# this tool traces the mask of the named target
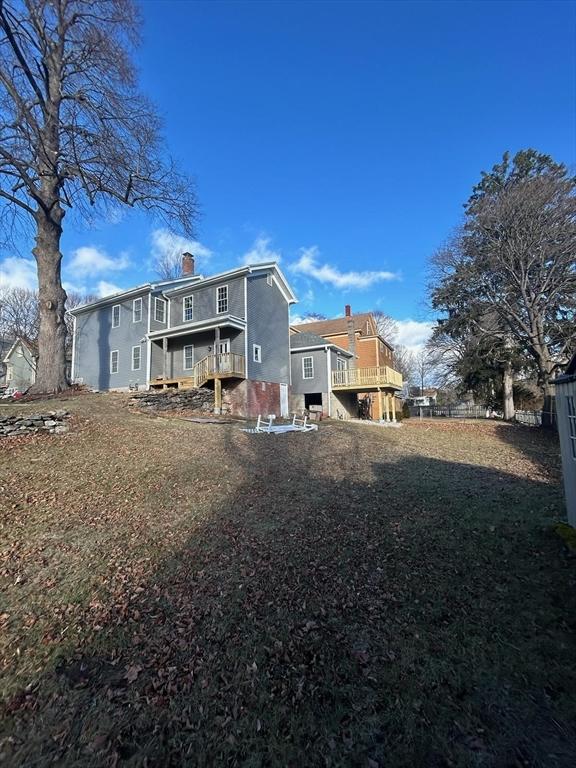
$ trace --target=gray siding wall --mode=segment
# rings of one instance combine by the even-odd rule
[[[576,527],[576,461],[572,454],[572,443],[570,436],[568,397],[573,397],[576,402],[576,380],[556,384],[556,396],[557,420],[561,449],[565,497],[567,510],[568,521],[571,526]]]
[[[289,305],[275,284],[268,285],[266,275],[256,275],[247,277],[248,315],[247,319],[248,351],[247,373],[248,379],[278,383],[290,383],[289,312]],[[260,345],[262,349],[261,364],[253,361],[253,344]]]
[[[172,378],[191,375],[192,371],[183,369],[183,346],[194,345],[194,363],[198,362],[204,357],[214,351],[215,335],[214,329],[193,334],[188,334],[168,339],[168,351],[166,376]],[[244,355],[244,332],[233,329],[221,329],[221,339],[230,339],[230,352]],[[163,352],[161,340],[152,342],[151,381],[163,375]]]
[[[183,297],[190,295],[194,297],[193,316],[193,323],[217,317],[216,306],[217,287],[228,285],[228,313],[236,317],[244,318],[245,309],[244,286],[244,277],[228,280],[224,279],[206,286],[191,286],[188,291],[170,299],[170,322],[172,327],[183,324]]]
[[[292,391],[295,393],[313,393],[328,392],[327,352],[322,348],[321,350],[299,351],[292,351],[291,356],[292,380]],[[312,357],[314,368],[314,378],[310,379],[304,379],[303,374],[302,361],[304,357]]]
[[[142,386],[146,384],[146,343],[142,341],[147,332],[148,293],[142,293],[142,321],[133,323],[133,297],[84,312],[76,316],[75,356],[74,377],[82,379],[87,386],[102,390],[127,387],[131,384],[137,383]],[[137,345],[141,346],[141,366],[139,371],[132,371],[132,347]],[[118,373],[110,374],[110,354],[112,350],[118,350]],[[112,308],[116,303],[120,305],[120,326],[112,329]]]

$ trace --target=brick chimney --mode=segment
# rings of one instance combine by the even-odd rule
[[[181,272],[182,276],[189,276],[194,275],[195,264],[193,255],[188,252],[184,252],[182,256],[182,261]]]
[[[354,369],[356,368],[356,354],[355,333],[354,322],[350,305],[345,305],[345,315],[347,322],[348,347],[348,351],[352,353],[353,357],[349,361],[349,368]]]

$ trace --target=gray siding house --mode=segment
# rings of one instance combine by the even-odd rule
[[[291,379],[292,383],[290,401],[291,411],[298,412],[313,406],[322,406],[322,415],[333,418],[357,416],[357,398],[349,393],[334,392],[332,388],[332,371],[347,370],[352,353],[313,333],[301,332],[292,334],[290,338],[291,350]]]
[[[5,367],[4,384],[9,388],[15,388],[23,391],[28,389],[31,385],[35,383],[37,363],[37,347],[31,342],[22,338],[16,338],[11,346],[6,353],[2,361]]]
[[[214,388],[216,410],[221,409],[224,402],[232,413],[247,416],[270,412],[288,416],[288,390],[290,379],[289,308],[297,300],[276,262],[243,267],[208,277],[193,274],[193,258],[187,253],[183,260],[183,277],[172,281],[145,285],[72,310],[74,321],[72,380],[98,390],[206,386]]]

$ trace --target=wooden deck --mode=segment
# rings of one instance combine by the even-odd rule
[[[402,374],[387,366],[379,367],[360,368],[332,371],[332,389],[336,391],[350,391],[357,392],[376,391],[380,389],[386,389],[401,390],[403,386]]]
[[[189,375],[172,378],[157,378],[150,382],[150,389],[187,388],[193,388],[202,386],[210,380],[220,380],[230,378],[245,378],[246,365],[244,356],[231,353],[209,355],[198,361]]]

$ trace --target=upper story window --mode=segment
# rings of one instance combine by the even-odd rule
[[[217,287],[217,313],[224,313],[228,312],[228,285]]]
[[[155,311],[154,316],[156,322],[165,323],[166,317],[166,302],[164,299],[156,297],[155,300]]]
[[[120,309],[121,309],[120,305],[114,305],[112,308],[112,328],[116,328],[120,326]]]
[[[261,345],[258,345],[254,344],[253,347],[253,361],[259,363],[261,363],[262,359],[262,354]]]
[[[314,373],[313,356],[306,356],[308,357],[303,357],[302,362],[302,373],[304,379],[310,379],[314,378]]]
[[[348,361],[344,358],[338,355],[337,360],[337,370],[347,370],[348,366]]]
[[[117,373],[119,369],[119,350],[112,350],[110,353],[110,373],[113,374]]]
[[[133,300],[133,323],[142,322],[142,297]]]
[[[273,281],[272,274],[270,273],[268,274],[267,275],[267,282],[268,286],[272,286],[273,285]]]
[[[185,296],[183,300],[183,322],[191,322],[193,319],[193,296]]]

